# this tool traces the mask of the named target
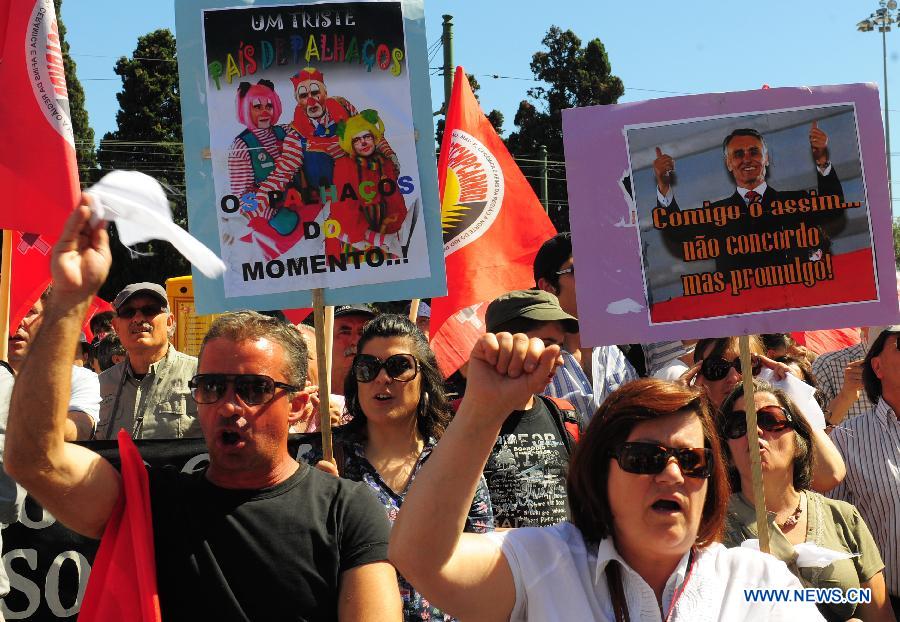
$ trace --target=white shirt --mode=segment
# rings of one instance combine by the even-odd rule
[[[90,416],[95,426],[99,421],[99,413],[101,400],[99,379],[98,375],[89,369],[73,365],[72,367],[70,400],[68,410],[82,412]]]
[[[607,538],[598,545],[587,545],[576,526],[564,521],[556,526],[541,528],[525,528],[487,534],[501,548],[511,568],[516,588],[516,600],[510,621],[566,622],[576,620],[615,621],[605,571],[608,562],[615,559],[623,566],[622,579],[630,618],[635,621],[662,620],[663,616],[652,589],[617,553],[611,539]],[[666,584],[662,600],[664,610],[668,611],[676,590],[683,590],[675,603],[671,620],[698,622],[717,620],[722,622],[749,621],[787,621],[823,620],[814,604],[798,602],[747,602],[743,590],[759,588],[802,589],[799,580],[791,574],[784,563],[771,556],[747,549],[728,549],[716,543],[702,549],[695,555],[689,580],[684,584],[688,558],[687,553]]]

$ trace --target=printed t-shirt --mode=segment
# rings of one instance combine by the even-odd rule
[[[567,519],[566,477],[569,455],[557,424],[543,401],[535,395],[533,407],[525,411],[515,411],[504,422],[485,467],[484,474],[490,492],[495,524],[498,528],[551,525]]]

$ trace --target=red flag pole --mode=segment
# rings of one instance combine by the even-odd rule
[[[0,327],[2,327],[4,337],[9,335],[10,288],[11,282],[12,236],[12,231],[4,229],[2,239],[2,259],[0,259]],[[6,361],[8,357],[8,339],[4,338],[0,344],[0,360]]]

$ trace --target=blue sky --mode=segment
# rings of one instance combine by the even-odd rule
[[[698,0],[676,3],[648,0],[644,2],[554,0],[550,2],[495,0],[489,2],[434,0],[425,2],[429,45],[440,37],[442,14],[454,15],[454,61],[479,78],[482,107],[499,109],[506,117],[505,131],[514,130],[512,119],[528,88],[535,85],[528,64],[550,24],[573,30],[584,41],[598,36],[606,46],[614,73],[622,79],[626,88],[622,102],[681,94],[754,89],[768,83],[771,87],[869,82],[882,83],[882,43],[880,33],[857,33],[855,25],[878,7],[877,0],[850,3],[845,0],[761,0],[751,3]],[[116,97],[122,83],[112,70],[118,56],[132,54],[138,36],[163,26],[174,30],[174,6],[171,1],[64,0],[62,13],[73,58],[86,93],[88,112],[98,138],[115,127]],[[895,170],[900,170],[900,31],[887,33],[889,87],[893,89],[890,102]],[[436,108],[443,97],[441,76],[432,79],[432,96]],[[895,214],[900,213],[900,192],[895,191]],[[435,67],[443,61],[439,50],[430,64]]]

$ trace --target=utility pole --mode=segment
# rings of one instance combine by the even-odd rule
[[[444,104],[443,109],[445,117],[447,112],[452,90],[454,72],[452,44],[452,15],[444,14],[443,19],[442,39],[443,55],[444,97]]]
[[[547,149],[545,145],[541,145],[539,158],[541,162],[541,185],[540,200],[547,214],[549,214],[548,199],[548,166]]]

